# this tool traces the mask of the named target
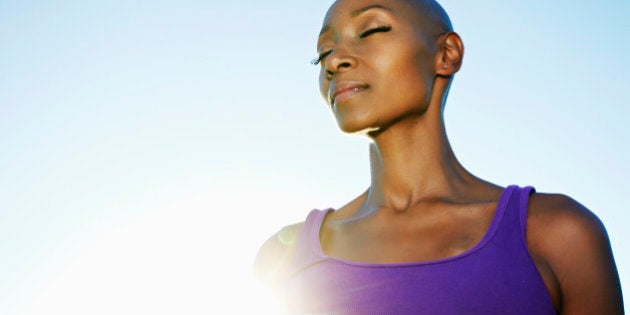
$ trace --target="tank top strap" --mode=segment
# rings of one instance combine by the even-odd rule
[[[319,210],[314,208],[308,215],[304,223],[304,225],[298,236],[289,275],[291,275],[310,266],[323,259],[314,249],[319,246],[319,232],[324,219],[329,211],[333,209]]]
[[[511,247],[515,246],[520,247],[524,240],[523,236],[521,219],[523,202],[523,198],[529,189],[520,187],[516,185],[509,185],[505,190],[499,201],[494,218],[488,229],[487,235],[488,241],[495,244],[498,242],[506,246]]]
[[[527,218],[527,214],[530,196],[535,192],[535,187],[527,186],[520,189],[519,196],[519,205],[518,207],[521,237],[526,247],[526,236]]]
[[[514,246],[526,248],[526,241],[525,236],[527,209],[529,196],[533,189],[532,187],[521,187],[514,185],[507,187],[503,197],[499,202],[494,221],[490,228],[490,232],[496,232],[492,234],[493,242],[500,242],[513,244],[505,246]]]

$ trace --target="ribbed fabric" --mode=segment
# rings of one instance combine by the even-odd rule
[[[441,314],[556,314],[551,299],[527,249],[525,238],[527,204],[532,187],[509,186],[502,194],[490,227],[480,242],[468,251],[453,257],[430,261],[394,264],[367,264],[327,256],[322,250],[319,235],[322,223],[328,211],[314,210],[310,213],[298,238],[293,264],[283,286],[289,314]]]

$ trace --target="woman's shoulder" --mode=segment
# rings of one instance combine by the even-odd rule
[[[528,231],[528,237],[539,238],[538,241],[542,242],[541,246],[554,248],[561,245],[562,249],[566,246],[578,246],[581,244],[590,244],[604,241],[608,243],[608,237],[604,226],[600,219],[592,212],[580,203],[567,195],[561,194],[535,193],[531,197],[528,209],[527,221]]]
[[[600,236],[605,230],[603,225],[599,218],[592,212],[580,203],[572,198],[564,194],[534,193],[530,200],[528,212],[528,224],[542,225],[541,228],[553,226],[553,229],[545,230],[551,233],[563,233],[596,234]],[[541,224],[544,222],[548,224]]]
[[[264,242],[260,248],[256,257],[255,264],[255,274],[257,278],[264,282],[271,283],[275,282],[278,278],[282,276],[282,271],[288,267],[294,252],[297,239],[305,223],[301,222],[285,226]]]
[[[551,270],[560,293],[560,308],[565,313],[594,311],[590,313],[616,313],[622,307],[619,280],[606,230],[600,219],[592,212],[573,198],[562,194],[556,194],[534,193],[531,198],[528,209],[526,234],[528,247],[534,256],[542,259]]]

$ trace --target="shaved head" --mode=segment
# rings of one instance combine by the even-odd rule
[[[412,16],[415,23],[423,33],[433,38],[453,31],[451,21],[447,13],[441,5],[436,0],[381,0],[371,6],[379,6],[379,2],[384,6],[388,6],[388,4],[395,3],[402,5],[405,15]],[[345,0],[337,0],[329,9],[329,11],[326,16],[328,17],[333,8],[341,4]],[[323,26],[322,32],[326,29],[326,25]],[[368,2],[375,2],[373,1],[365,1]]]
[[[427,33],[435,36],[454,31],[449,16],[442,6],[436,0],[393,0],[396,1],[400,1],[409,5],[418,16],[419,17],[418,22],[420,25]]]

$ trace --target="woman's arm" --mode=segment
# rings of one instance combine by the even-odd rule
[[[529,249],[537,256],[542,258],[552,271],[560,294],[556,302],[561,314],[623,314],[623,301],[620,282],[606,230],[602,223],[593,213],[571,198],[561,195],[536,194],[532,198],[528,215],[527,241]]]

